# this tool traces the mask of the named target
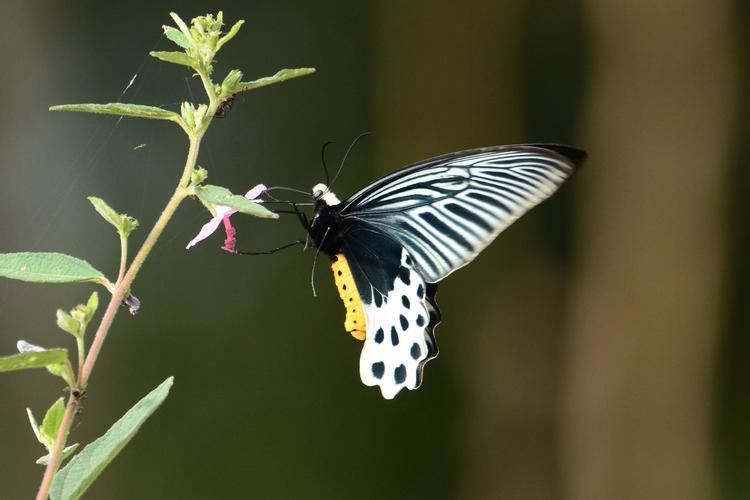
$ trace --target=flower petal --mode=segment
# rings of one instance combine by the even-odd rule
[[[258,184],[252,188],[245,194],[245,198],[249,200],[255,200],[268,188],[263,184]],[[256,201],[262,201],[261,199]]]
[[[210,221],[203,225],[198,234],[187,244],[186,249],[189,249],[201,241],[207,238],[216,231],[223,221],[227,235],[223,249],[234,253],[235,237],[236,231],[231,224],[229,217],[238,211],[237,210],[226,206],[216,205],[214,207],[216,214]],[[263,201],[256,199],[268,188],[263,184],[258,184],[249,190],[244,196],[249,200],[259,202]]]
[[[232,215],[237,210],[222,206],[215,206],[216,214],[210,221],[203,225],[198,234],[190,241],[185,249],[189,249],[199,242],[207,238],[216,231],[224,218]]]
[[[17,343],[17,349],[20,353],[31,352],[44,352],[45,349],[41,347],[27,342],[23,340],[19,340]]]

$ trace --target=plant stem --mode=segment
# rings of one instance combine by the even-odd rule
[[[60,457],[63,449],[64,449],[69,431],[72,425],[77,403],[75,398],[72,394],[69,398],[60,427],[53,448],[50,452],[50,457],[36,499],[39,500],[47,500],[54,475],[59,467]]]
[[[218,104],[216,95],[214,85],[207,73],[200,71],[199,74],[205,90],[207,95],[209,99],[209,115],[207,116],[212,116],[215,111]]]
[[[122,279],[117,282],[110,301],[95,336],[83,367],[80,383],[81,388],[85,388],[109,329],[122,301],[143,264],[169,221],[182,201],[187,195],[186,188],[192,171],[196,164],[201,137],[191,137],[190,147],[183,174],[177,187],[143,244],[134,258],[129,268]]]
[[[120,239],[121,255],[120,264],[117,281],[117,283],[121,282],[123,278],[126,271],[127,262],[128,244],[128,236],[121,232],[119,233]]]
[[[79,380],[81,379],[82,371],[85,360],[85,343],[83,334],[76,337],[78,354],[78,368],[77,379]]]
[[[124,298],[140,269],[181,202],[188,194],[187,189],[192,171],[196,165],[200,144],[205,128],[190,135],[190,144],[188,154],[180,180],[173,194],[125,273],[120,273],[111,297],[84,362],[79,368],[78,386],[82,391],[86,388],[94,366],[113,321]],[[36,499],[47,500],[53,478],[60,464],[62,451],[66,444],[67,437],[73,422],[77,401],[72,395],[69,400],[45,471]],[[123,250],[123,261],[127,257]],[[121,272],[125,266],[121,264]]]

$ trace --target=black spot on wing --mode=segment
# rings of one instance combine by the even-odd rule
[[[383,342],[384,338],[384,332],[382,328],[379,328],[376,333],[374,337],[374,341],[379,344]]]
[[[425,292],[425,299],[424,304],[430,317],[427,320],[427,324],[424,328],[424,339],[426,343],[427,351],[423,360],[419,362],[419,367],[417,371],[417,387],[421,384],[423,370],[426,363],[437,356],[439,351],[435,336],[435,328],[439,323],[441,319],[441,315],[435,299],[437,288],[437,284],[432,283],[426,285]],[[420,324],[419,316],[416,323]],[[422,322],[426,321],[423,317]]]
[[[410,352],[411,357],[415,360],[419,359],[421,355],[421,350],[420,346],[416,343],[413,343]]]
[[[396,384],[403,384],[406,379],[406,370],[405,366],[401,363],[394,371],[394,380]]]
[[[421,299],[425,298],[424,297],[424,288],[422,284],[420,284],[417,289],[417,296]]]
[[[425,324],[425,318],[421,314],[417,316],[416,323],[419,327],[423,327]]]
[[[405,331],[407,330],[409,326],[409,322],[408,321],[404,315],[400,315],[400,318],[399,318],[401,326],[403,331]]]
[[[409,298],[405,295],[403,295],[402,298],[402,303],[405,308],[408,309],[410,308],[410,303]]]
[[[394,325],[391,330],[391,342],[393,346],[397,346],[399,343],[399,335]]]
[[[382,379],[385,370],[385,366],[383,362],[375,362],[377,363],[373,363],[371,368],[372,370],[373,376],[377,378],[378,379]]]
[[[410,283],[410,272],[408,268],[402,267],[398,270],[398,275],[401,280],[402,281],[407,285],[411,284]]]

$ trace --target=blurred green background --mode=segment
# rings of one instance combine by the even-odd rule
[[[186,143],[178,128],[164,123],[47,112],[51,104],[120,100],[176,108],[181,100],[203,99],[199,83],[181,68],[149,59],[149,50],[172,50],[160,31],[174,9],[186,19],[222,8],[228,23],[245,18],[243,31],[220,53],[217,75],[237,66],[252,80],[285,67],[315,66],[317,74],[241,95],[226,118],[215,122],[200,155],[212,181],[240,192],[259,182],[307,189],[324,178],[318,155],[324,141],[335,140],[328,161],[335,165],[351,139],[364,130],[374,133],[354,150],[335,188],[342,197],[400,165],[463,148],[524,142],[566,142],[587,149],[591,161],[556,196],[506,231],[477,261],[441,284],[438,298],[445,319],[437,332],[442,354],[426,368],[423,388],[388,402],[358,381],[359,344],[343,331],[344,313],[326,265],[317,267],[318,298],[312,298],[309,281],[313,253],[291,250],[271,256],[237,258],[220,251],[219,235],[187,252],[183,248],[209,216],[196,202],[182,206],[133,288],[144,305],[136,318],[121,311],[94,372],[83,416],[70,441],[89,442],[168,375],[176,376],[171,396],[89,492],[89,498],[229,498],[711,499],[750,499],[750,338],[750,233],[748,88],[750,7],[742,0],[492,0],[472,2],[163,2],[51,2],[10,0],[0,38],[3,67],[0,77],[0,251],[60,251],[79,256],[111,274],[117,265],[117,239],[84,198],[94,194],[140,219],[139,244],[171,192],[184,162]],[[0,376],[0,499],[30,498],[44,471],[32,462],[44,452],[29,428],[24,407],[41,414],[62,387],[41,370]],[[42,286],[0,280],[0,353],[13,353],[18,338],[46,346],[72,344],[54,325],[54,309],[72,307],[89,295],[89,286]],[[304,234],[293,216],[274,222],[238,217],[240,248],[255,251],[293,240]]]

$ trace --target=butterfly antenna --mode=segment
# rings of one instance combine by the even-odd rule
[[[306,191],[301,190],[294,188],[283,186],[273,186],[266,189],[263,193],[268,193],[269,191],[280,190],[284,190],[301,194],[308,196],[311,194]],[[267,195],[276,201],[281,201],[269,194]]]
[[[346,161],[350,153],[354,147],[359,141],[361,139],[366,136],[370,135],[370,132],[364,132],[355,138],[352,142],[348,148],[332,181],[328,185],[329,191],[341,172]]]
[[[334,143],[332,142],[334,141],[327,141],[322,145],[321,152],[321,160],[325,175],[326,179],[326,185],[330,185],[330,177],[328,169],[326,164],[325,157],[325,152],[328,146]]]
[[[314,257],[312,269],[311,274],[311,285],[314,298],[317,297],[314,280],[315,276],[315,270],[318,256],[325,240],[330,230],[330,227],[326,229],[320,244],[317,249]]]

